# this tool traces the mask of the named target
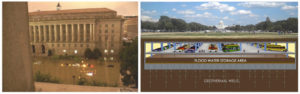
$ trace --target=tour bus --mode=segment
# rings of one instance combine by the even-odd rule
[[[267,44],[267,46],[266,50],[271,51],[278,51],[287,52],[287,48],[286,50],[285,46],[277,45],[271,44]],[[260,48],[264,49],[264,46],[263,46]]]
[[[195,45],[191,47],[184,52],[186,53],[195,53]]]
[[[214,44],[210,44],[208,49],[210,53],[211,52],[217,52],[218,51],[218,47]]]
[[[223,45],[223,49],[222,47],[223,52],[229,52],[240,51],[240,49],[239,45],[235,44],[230,44],[226,45]]]
[[[163,47],[163,50],[166,50],[173,47],[173,46],[174,45],[170,44],[171,47],[169,47],[169,45]],[[158,48],[151,51],[157,52],[162,50],[161,49],[161,48]]]

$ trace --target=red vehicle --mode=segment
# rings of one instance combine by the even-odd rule
[[[175,50],[174,52],[182,52],[189,47],[187,46],[189,45],[184,45],[180,47]]]
[[[216,45],[214,44],[210,44],[209,49],[208,47],[209,52],[217,52],[218,49]]]

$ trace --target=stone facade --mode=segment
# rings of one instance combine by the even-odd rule
[[[82,56],[86,48],[90,48],[92,50],[95,48],[101,49],[100,50],[105,59],[114,60],[117,56],[119,52],[122,45],[122,40],[123,26],[124,20],[122,16],[117,15],[116,11],[105,8],[91,8],[87,9],[77,9],[65,10],[45,11],[41,11],[33,12],[29,13],[29,22],[30,42],[32,49],[33,55],[38,56],[48,56],[49,49],[53,54],[60,55],[78,55]]]
[[[124,32],[124,34],[125,32],[124,37],[126,37],[129,41],[137,37],[138,35],[138,16],[126,16],[125,19],[126,19],[124,23],[124,30],[125,28]]]
[[[32,64],[32,59],[29,42],[28,13],[28,6],[26,2],[3,2],[3,32],[2,30],[3,38],[3,45],[2,43],[3,49],[2,48],[3,54],[3,59],[2,63],[3,68],[2,89],[4,92],[8,92],[14,91],[12,92],[21,91],[34,91],[34,86]]]

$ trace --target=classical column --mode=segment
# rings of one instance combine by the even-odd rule
[[[92,41],[92,24],[90,24],[90,31],[89,29],[90,36],[89,41]]]
[[[33,70],[33,60],[32,45],[30,45],[29,37],[29,22],[28,7],[27,2],[2,2],[2,32],[1,30],[2,36],[2,48],[1,52],[3,53],[2,56],[2,74],[1,76],[2,80],[1,87],[3,92],[23,92],[28,91],[33,92],[35,91],[34,86],[34,82],[33,77],[34,79]]]
[[[48,25],[49,37],[49,42],[52,42],[52,29],[51,31],[52,25],[50,25],[52,24]]]
[[[84,37],[84,42],[86,42],[86,35],[87,37],[86,32],[87,32],[86,28],[86,24],[84,22],[83,26],[84,30],[83,28],[83,34],[84,32],[83,36],[84,34],[83,39]]]
[[[78,29],[77,32],[77,42],[80,42],[80,24],[77,24]]]
[[[58,35],[57,30],[57,26],[58,25],[54,24],[54,36],[55,40],[53,41],[57,42],[57,33]]]
[[[68,28],[68,24],[65,24],[66,36],[66,42],[69,42],[69,34],[68,31],[69,33]]]
[[[42,40],[41,35],[41,27],[42,26],[38,25],[38,28],[39,32],[38,30],[39,34],[39,42],[43,41]]]
[[[43,30],[44,38],[44,42],[48,41],[47,40],[47,34],[46,29],[46,25],[43,25]]]
[[[91,29],[92,33],[92,39],[94,42],[95,38],[94,29],[95,29],[94,24],[92,24],[92,31]],[[101,28],[100,27],[100,29],[101,29]]]
[[[60,40],[62,43],[63,39],[63,33],[62,28],[62,24],[60,24]]]
[[[72,32],[72,42],[74,42],[74,35],[75,37],[74,32],[74,24],[72,22],[71,26]]]
[[[33,29],[34,35],[33,34],[34,38],[34,42],[36,42],[36,38],[37,40],[36,35],[36,27],[37,26],[33,25]]]
[[[29,40],[31,43],[32,39],[32,35],[33,37],[32,32],[33,32],[32,27],[33,26],[29,25]]]

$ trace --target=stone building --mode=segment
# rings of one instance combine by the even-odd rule
[[[124,19],[125,19],[124,24],[124,38],[125,38],[129,41],[137,37],[138,35],[138,16],[125,16]]]
[[[51,11],[38,11],[29,13],[29,26],[30,38],[32,47],[33,55],[36,56],[47,56],[51,53],[57,55],[83,55],[86,48],[90,48],[92,50],[95,48],[101,49],[100,50],[105,59],[110,60],[114,60],[117,56],[119,52],[122,45],[123,26],[124,20],[122,16],[117,15],[117,12],[113,10],[105,8],[96,8],[80,9],[76,9],[62,10],[59,4],[57,6],[57,10]]]

